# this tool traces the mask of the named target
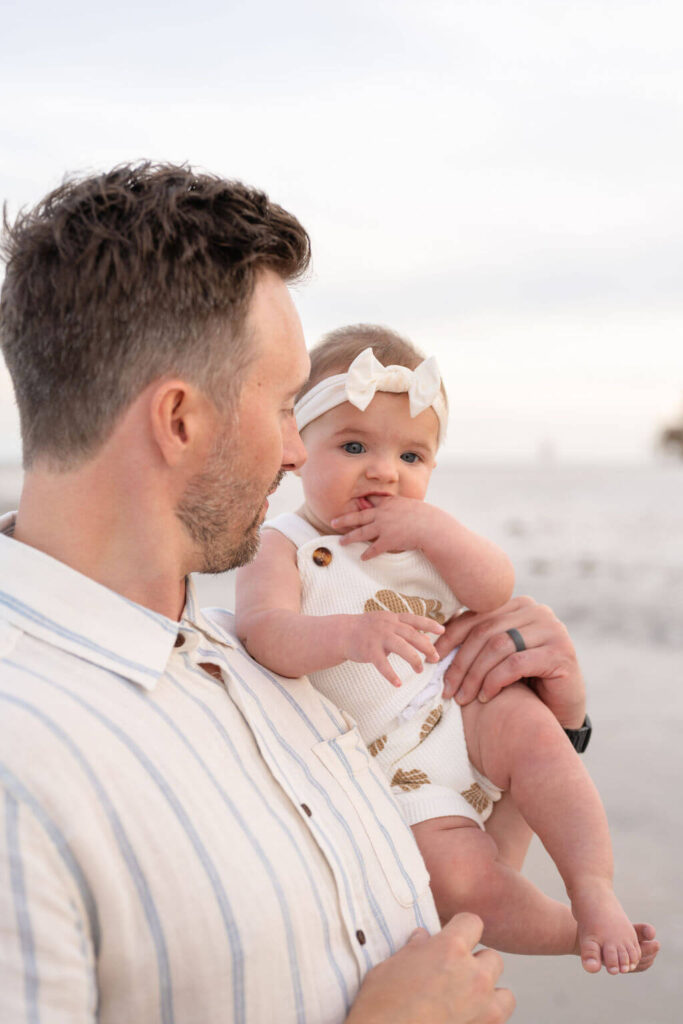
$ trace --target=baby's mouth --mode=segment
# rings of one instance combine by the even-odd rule
[[[376,507],[383,498],[389,496],[385,493],[373,493],[368,495],[362,496],[356,499],[358,504],[358,511]]]

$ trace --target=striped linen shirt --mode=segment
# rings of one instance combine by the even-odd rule
[[[350,721],[303,680],[283,680],[253,662],[229,631],[228,612],[199,612],[191,582],[180,624],[132,602],[12,537],[13,517],[0,518],[0,1018],[1,1022],[135,1024],[343,1022],[366,971],[402,946],[415,926],[439,929],[423,862],[380,774]],[[202,665],[219,668],[218,679]]]

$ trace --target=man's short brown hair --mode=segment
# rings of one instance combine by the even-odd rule
[[[5,212],[3,247],[7,268],[0,303],[0,344],[13,381],[20,417],[26,468],[39,456],[56,468],[68,468],[90,456],[106,440],[120,414],[150,382],[165,375],[181,375],[203,389],[221,407],[234,395],[252,355],[243,324],[259,270],[272,269],[288,282],[303,274],[310,260],[310,238],[296,218],[252,188],[183,166],[143,164],[120,166],[97,176],[68,180],[9,226]]]
[[[346,372],[355,358],[368,347],[372,348],[374,355],[383,366],[397,365],[415,369],[425,358],[416,346],[408,339],[387,327],[362,323],[339,328],[323,336],[310,352],[311,370],[308,380],[297,396],[299,400],[317,384],[327,377]],[[447,405],[447,395],[442,381],[441,392]]]

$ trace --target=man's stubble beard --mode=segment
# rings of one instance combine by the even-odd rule
[[[201,561],[192,571],[210,574],[218,574],[246,564],[255,558],[260,542],[261,514],[266,495],[255,497],[259,502],[252,519],[239,530],[238,526],[249,508],[254,508],[255,501],[251,483],[247,481],[231,478],[230,461],[227,456],[228,438],[220,438],[209,455],[204,469],[191,479],[175,510],[177,516],[199,549]],[[284,471],[280,471],[268,490],[268,494],[278,486],[284,475]],[[235,536],[236,528],[240,533]]]

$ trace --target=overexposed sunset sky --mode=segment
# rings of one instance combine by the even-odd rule
[[[311,279],[295,293],[309,343],[331,328],[359,320],[389,324],[438,357],[452,399],[449,451],[466,458],[525,459],[550,448],[563,460],[649,458],[657,428],[679,412],[683,398],[683,66],[681,0],[574,0],[570,5],[542,0],[349,0],[343,5],[314,0],[250,3],[210,0],[200,5],[122,0],[117,5],[0,0],[2,32],[0,71],[0,193],[12,214],[37,200],[69,171],[87,171],[142,158],[183,161],[259,186],[300,218],[313,237],[314,265]],[[0,378],[0,461],[18,457],[17,416],[4,366]]]

